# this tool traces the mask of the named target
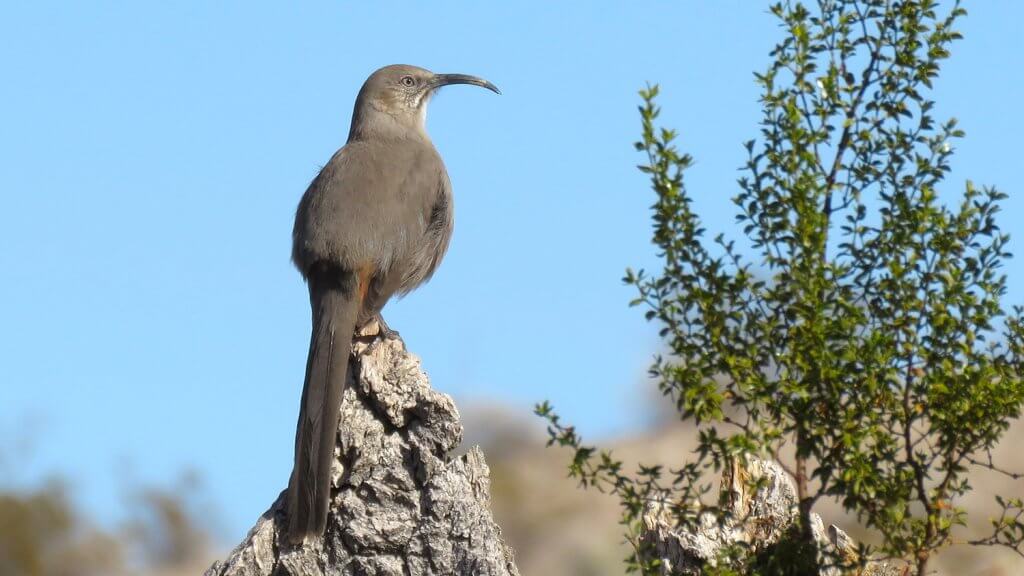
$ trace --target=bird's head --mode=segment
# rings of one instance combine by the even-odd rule
[[[432,94],[440,87],[453,84],[469,84],[483,87],[500,94],[498,88],[484,79],[464,74],[437,74],[425,69],[409,65],[391,65],[376,70],[364,83],[357,97],[349,140],[373,133],[389,133],[400,134],[411,130],[424,133],[427,104]]]

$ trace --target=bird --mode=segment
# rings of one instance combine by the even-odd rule
[[[331,469],[353,336],[376,320],[382,338],[398,336],[384,321],[380,311],[392,296],[405,295],[431,278],[447,250],[453,227],[452,187],[441,157],[425,130],[428,102],[440,87],[455,84],[476,85],[500,94],[494,83],[467,74],[439,74],[411,65],[389,65],[375,71],[366,79],[356,98],[347,140],[312,180],[298,204],[293,231],[292,260],[307,284],[311,306],[312,328],[295,438],[294,462],[286,498],[287,534],[293,545],[324,535],[330,502]]]

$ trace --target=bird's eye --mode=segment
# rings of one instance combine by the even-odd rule
[[[407,87],[412,87],[416,85],[416,81],[413,77],[409,76],[405,76],[400,79],[402,84]]]

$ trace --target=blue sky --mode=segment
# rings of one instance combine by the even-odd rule
[[[617,435],[644,424],[644,371],[659,342],[619,281],[625,268],[657,265],[648,237],[651,194],[638,171],[636,93],[648,80],[663,84],[664,123],[681,130],[683,146],[697,158],[688,184],[711,231],[733,231],[731,203],[744,140],[755,136],[758,110],[751,72],[764,66],[778,31],[761,1],[749,0],[674,2],[564,3],[372,2],[8,2],[0,10],[0,436],[0,484],[28,485],[55,471],[72,476],[76,498],[107,521],[116,519],[125,477],[169,484],[185,466],[199,470],[220,508],[229,540],[238,538],[285,484],[290,467],[294,424],[308,341],[308,303],[304,285],[288,260],[294,205],[318,168],[345,140],[354,95],[368,72],[396,61],[486,77],[503,89],[502,97],[466,86],[447,89],[431,103],[430,131],[447,164],[456,196],[456,230],[448,256],[432,282],[386,310],[390,323],[424,361],[436,387],[454,395],[466,412],[477,402],[502,402],[527,415],[533,402],[548,398],[589,437]],[[939,116],[956,115],[966,130],[946,192],[959,192],[966,177],[1008,191],[1002,223],[1012,234],[1024,214],[1019,140],[1024,131],[1018,23],[1024,20],[1024,3],[992,0],[966,3],[971,13],[936,90]],[[1010,302],[1020,302],[1024,263],[1010,264]]]

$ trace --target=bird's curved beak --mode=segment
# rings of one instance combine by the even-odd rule
[[[445,85],[458,84],[467,84],[482,87],[492,91],[497,94],[501,94],[500,90],[492,83],[479,77],[462,74],[436,74],[433,78],[430,84],[430,89],[433,90]]]

